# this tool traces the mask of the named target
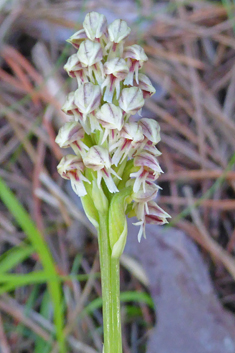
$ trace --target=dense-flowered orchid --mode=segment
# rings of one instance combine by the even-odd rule
[[[77,89],[69,94],[62,109],[68,117],[69,121],[60,129],[56,141],[61,148],[72,147],[74,155],[68,154],[63,157],[57,168],[60,175],[71,182],[74,192],[80,197],[85,213],[98,232],[103,304],[104,342],[103,353],[122,353],[119,290],[119,259],[125,247],[128,230],[126,216],[131,217],[135,216],[139,221],[133,224],[139,225],[138,241],[145,235],[145,227],[148,222],[159,225],[166,223],[169,215],[154,202],[160,188],[155,182],[162,171],[158,162],[158,158],[161,154],[156,145],[160,140],[160,128],[156,120],[143,117],[139,119],[130,117],[138,113],[141,117],[141,111],[146,99],[155,93],[155,89],[148,77],[140,72],[147,57],[143,49],[138,45],[124,46],[125,41],[130,33],[130,29],[125,21],[119,19],[108,25],[105,16],[96,12],[87,14],[83,23],[84,28],[75,33],[68,41],[76,48],[77,52],[70,57],[64,67],[69,76],[77,80]]]
[[[130,204],[126,209],[127,213],[131,206],[132,212],[139,219],[141,227],[141,234],[146,223],[157,219],[157,209],[163,220],[158,223],[164,223],[169,215],[160,210],[152,201],[156,197],[159,187],[154,183],[162,171],[156,158],[162,153],[155,146],[160,140],[160,127],[156,120],[143,117],[138,121],[130,120],[131,115],[140,114],[146,98],[155,93],[155,89],[147,76],[139,71],[143,66],[144,62],[148,59],[142,47],[138,45],[124,46],[124,42],[131,30],[124,20],[116,20],[108,26],[105,16],[92,11],[85,18],[82,29],[74,34],[68,41],[78,50],[69,58],[65,68],[69,75],[77,79],[78,89],[70,93],[62,109],[72,120],[60,129],[56,142],[63,148],[72,147],[75,153],[74,160],[70,154],[68,158],[64,157],[58,167],[59,173],[65,178],[70,179],[75,192],[80,195],[88,195],[92,197],[90,184],[96,180],[96,185],[104,194],[107,200],[111,200],[113,194],[122,194],[122,190],[130,189],[128,199]]]

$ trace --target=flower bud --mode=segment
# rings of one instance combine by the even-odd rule
[[[144,104],[144,100],[142,91],[138,88],[136,87],[133,87],[129,88],[125,88],[122,90],[119,102],[120,107],[129,115],[133,115],[139,111],[143,106]]]
[[[75,91],[74,96],[74,102],[76,106],[83,115],[84,113],[84,119],[86,119],[87,114],[91,113],[93,111],[98,108],[101,98],[101,92],[100,87],[89,82],[82,85]]]
[[[93,40],[98,39],[104,34],[106,33],[107,29],[107,21],[104,15],[100,14],[96,12],[91,12],[87,14],[83,23],[83,26],[85,31],[88,38],[93,41]]]

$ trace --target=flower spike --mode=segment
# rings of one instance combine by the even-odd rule
[[[164,224],[169,215],[157,206],[154,201],[160,188],[155,183],[162,171],[157,158],[162,154],[156,147],[160,140],[160,128],[158,123],[155,119],[141,118],[135,121],[131,120],[131,116],[140,113],[146,98],[150,97],[155,93],[155,89],[149,78],[139,71],[148,59],[142,47],[136,44],[124,47],[126,40],[131,31],[126,22],[119,19],[108,25],[105,16],[96,12],[86,14],[82,28],[67,40],[77,49],[77,53],[71,55],[64,67],[70,77],[77,80],[77,89],[69,94],[62,108],[70,120],[59,130],[56,141],[61,148],[72,147],[74,154],[65,156],[58,165],[58,171],[62,177],[71,181],[72,188],[82,199],[85,211],[92,223],[97,226],[99,222],[99,212],[108,212],[110,204],[114,213],[112,219],[116,218],[114,210],[119,209],[120,204],[123,205],[122,219],[128,214],[137,216],[140,229],[138,236],[139,240],[145,232],[145,223]],[[119,225],[116,237],[112,244],[112,256],[119,257],[123,250],[127,233],[125,222],[122,220]]]

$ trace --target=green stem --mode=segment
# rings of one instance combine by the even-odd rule
[[[111,289],[113,304],[113,335],[115,343],[115,348],[117,353],[122,353],[122,342],[121,323],[120,302],[120,272],[119,259],[111,259]]]
[[[104,343],[104,353],[122,353],[121,323],[120,316],[120,290],[119,267],[119,260],[111,258],[111,250],[108,231],[108,213],[103,213],[99,212],[99,229],[98,236],[100,257],[101,279],[102,288],[103,308]]]
[[[104,341],[104,353],[112,353],[111,348],[113,343],[112,330],[112,308],[111,285],[111,251],[109,243],[108,232],[108,213],[99,213],[99,228],[98,237],[100,257],[101,280],[102,290],[103,312]]]

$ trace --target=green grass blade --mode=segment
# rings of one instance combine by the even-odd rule
[[[154,304],[152,299],[150,295],[144,292],[140,292],[129,291],[125,292],[120,293],[120,300],[125,303],[128,302],[133,302],[144,303],[148,305],[151,309],[154,309]],[[85,315],[93,313],[94,311],[102,307],[102,298],[97,298],[88,304],[80,314],[80,318],[85,316],[83,315]]]
[[[16,266],[27,258],[35,251],[33,247],[32,246],[28,246],[20,247],[18,246],[11,249],[6,252],[1,256],[0,257],[0,274],[11,270]]]
[[[17,199],[13,193],[0,177],[0,197],[5,205],[15,218],[18,224],[26,234],[29,240],[34,247],[38,254],[45,271],[50,275],[55,277],[57,274],[56,267],[52,256],[48,246],[42,236],[37,229],[34,223],[24,208]],[[59,281],[50,281],[49,279],[48,284],[50,293],[54,308],[54,321],[56,329],[57,338],[59,345],[61,353],[66,353],[65,340],[63,330],[64,320],[61,296],[61,287]]]

